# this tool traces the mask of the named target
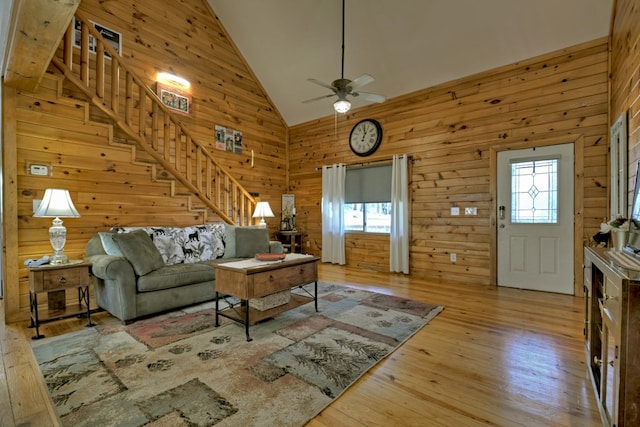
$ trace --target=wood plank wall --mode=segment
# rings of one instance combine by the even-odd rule
[[[381,122],[384,134],[382,145],[369,159],[374,160],[389,159],[394,154],[406,153],[413,157],[411,180],[412,204],[410,258],[410,274],[432,279],[463,283],[490,284],[496,259],[492,259],[493,211],[490,162],[491,150],[565,142],[579,141],[583,149],[576,163],[584,164],[583,188],[576,189],[577,194],[584,194],[582,217],[576,219],[578,226],[575,263],[576,276],[580,275],[582,240],[587,241],[598,229],[603,218],[607,216],[608,94],[608,40],[604,38],[443,84],[334,117],[329,117],[290,127],[289,165],[290,189],[296,196],[297,222],[307,236],[312,251],[319,255],[321,248],[321,172],[316,169],[324,165],[342,162],[348,164],[363,161],[350,152],[347,141],[351,127],[362,118],[373,117]],[[388,271],[388,236],[353,233],[346,236],[346,264],[376,271]],[[450,216],[450,207],[478,207],[478,216]],[[576,277],[576,292],[580,293],[582,277]],[[450,263],[450,252],[457,252],[457,263]]]
[[[611,45],[610,59],[611,63],[611,110],[610,125],[614,123],[623,112],[627,111],[628,127],[628,141],[629,211],[631,207],[631,200],[634,189],[637,162],[640,158],[640,0],[617,0],[615,4],[610,41]]]
[[[172,198],[172,185],[167,181],[155,178],[153,165],[144,161],[147,157],[127,145],[113,144],[116,132],[110,124],[98,122],[101,118],[66,84],[62,85],[56,74],[46,76],[36,93],[23,93],[4,86],[5,138],[4,157],[6,269],[5,310],[8,322],[26,319],[29,311],[28,274],[23,260],[51,253],[47,230],[51,223],[50,219],[32,218],[33,200],[41,199],[47,187],[68,188],[82,218],[64,220],[69,235],[64,251],[72,258],[82,258],[87,240],[96,233],[117,225],[189,225],[218,220],[200,211],[190,209],[191,199],[183,194]],[[280,195],[286,191],[286,126],[204,0],[187,0],[159,3],[153,0],[126,0],[115,2],[83,0],[80,7],[94,21],[123,34],[123,55],[135,69],[136,73],[152,86],[158,72],[167,71],[190,80],[193,99],[193,115],[182,119],[202,144],[211,147],[212,152],[250,192],[259,193],[260,199],[269,201],[277,216],[280,211]],[[243,154],[230,154],[215,149],[214,128],[216,124],[243,131]],[[27,175],[28,163],[52,165],[52,177]],[[268,220],[271,231],[279,228],[279,219],[273,218]],[[252,150],[255,163],[251,167]]]

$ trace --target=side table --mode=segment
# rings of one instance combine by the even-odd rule
[[[64,264],[29,267],[29,271],[31,327],[36,329],[36,335],[31,339],[40,339],[44,337],[39,331],[40,323],[86,313],[87,321],[87,327],[94,326],[90,317],[90,303],[89,286],[91,282],[91,263],[78,260]],[[78,304],[66,306],[65,290],[77,288],[78,294]],[[47,293],[48,309],[45,313],[39,313],[38,300],[38,293]]]
[[[283,245],[285,252],[294,253],[302,253],[302,233],[299,231],[281,231],[283,230],[277,232],[276,237]]]

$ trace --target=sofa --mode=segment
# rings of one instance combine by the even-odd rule
[[[91,262],[94,281],[93,291],[97,305],[125,323],[146,316],[206,301],[215,300],[215,264],[229,262],[253,257],[258,253],[283,253],[282,243],[269,240],[268,230],[263,227],[240,227],[222,223],[215,223],[185,227],[117,227],[108,232],[101,232],[91,238],[86,247],[86,260]]]

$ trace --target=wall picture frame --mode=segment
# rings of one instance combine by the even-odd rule
[[[95,28],[112,48],[120,55],[122,54],[122,34],[116,31],[97,23],[90,21]],[[76,48],[80,48],[81,40],[82,23],[74,18],[73,19],[73,43]],[[96,42],[93,36],[89,36],[89,51],[96,54]],[[105,50],[104,54],[105,58],[111,59],[111,55]]]
[[[162,103],[173,112],[187,116],[191,116],[192,104],[192,95],[174,87],[158,82],[156,85],[156,92]]]
[[[282,200],[281,231],[291,231],[295,229],[295,194],[282,194]]]
[[[611,127],[610,135],[610,214],[612,219],[621,216],[627,217],[628,201],[628,166],[627,115],[626,110],[618,118]]]

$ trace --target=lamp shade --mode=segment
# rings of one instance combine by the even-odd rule
[[[72,201],[68,190],[64,189],[54,189],[50,188],[45,191],[43,199],[33,216],[36,217],[49,217],[53,218],[58,217],[65,217],[76,218],[81,216],[76,209]]]
[[[253,214],[253,218],[275,217],[272,211],[268,202],[258,202],[256,206],[256,208]]]
[[[333,104],[333,105],[336,112],[341,113],[346,113],[351,107],[351,103],[348,101],[344,99],[340,99]]]

